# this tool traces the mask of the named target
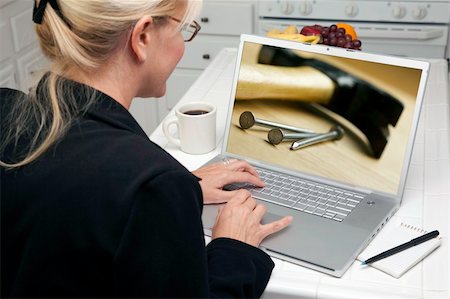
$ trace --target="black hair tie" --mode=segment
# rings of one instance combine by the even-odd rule
[[[48,2],[54,10],[58,15],[69,27],[70,29],[70,26],[62,14],[58,4],[56,0],[41,0],[38,6],[37,5],[36,0],[35,0],[34,4],[33,15],[33,21],[37,24],[42,24],[42,22],[45,12]]]

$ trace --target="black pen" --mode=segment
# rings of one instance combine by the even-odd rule
[[[366,260],[362,262],[363,265],[375,262],[382,259],[395,254],[402,251],[417,245],[434,238],[438,236],[439,235],[439,231],[435,230],[419,237],[413,239],[408,242],[405,243],[388,250],[381,253]]]

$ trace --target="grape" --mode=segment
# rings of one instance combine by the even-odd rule
[[[357,40],[353,40],[352,43],[352,47],[356,49],[360,48],[362,44],[361,41],[356,39]]]
[[[362,44],[361,41],[356,39],[354,41],[351,35],[347,34],[345,28],[338,28],[335,23],[328,27],[319,25],[320,24],[316,24],[310,27],[320,30],[320,34],[322,38],[321,43],[327,45],[350,49],[360,50]]]
[[[348,49],[352,48],[352,43],[350,42],[346,42],[343,46],[344,48],[348,48]]]

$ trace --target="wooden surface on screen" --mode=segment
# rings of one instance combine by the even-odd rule
[[[400,100],[405,107],[396,127],[389,126],[390,138],[380,159],[374,158],[371,154],[364,135],[350,123],[330,112],[335,118],[334,120],[312,110],[309,105],[294,101],[266,100],[240,100],[236,101],[233,112],[229,138],[228,151],[244,156],[320,176],[329,177],[338,181],[343,181],[393,194],[397,192],[404,156],[412,121],[420,72],[415,70],[359,61],[355,62],[345,58],[325,57],[319,55],[314,57],[321,59],[358,76],[387,91]],[[267,136],[268,129],[256,126],[246,130],[241,129],[239,125],[239,117],[243,111],[250,111],[258,118],[309,129],[318,132],[326,132],[337,123],[345,126],[346,133],[341,140],[326,142],[314,145],[295,151],[290,150],[291,142],[283,142],[278,145],[269,144]],[[256,63],[260,45],[247,44],[243,54],[243,63]]]

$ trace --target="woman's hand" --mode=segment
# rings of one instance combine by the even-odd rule
[[[286,216],[276,221],[266,224],[261,224],[261,221],[266,211],[265,205],[257,204],[255,200],[247,190],[238,190],[228,203],[219,209],[215,224],[212,230],[212,239],[223,237],[235,239],[256,247],[258,247],[264,238],[285,228],[292,222],[292,216]]]
[[[223,203],[227,201],[237,194],[238,190],[229,191],[221,189],[226,185],[233,183],[245,182],[260,187],[265,187],[264,183],[260,178],[257,172],[247,161],[233,159],[231,160],[225,160],[225,162],[214,163],[200,168],[192,173],[198,177],[201,178],[200,185],[202,189],[204,204]]]

